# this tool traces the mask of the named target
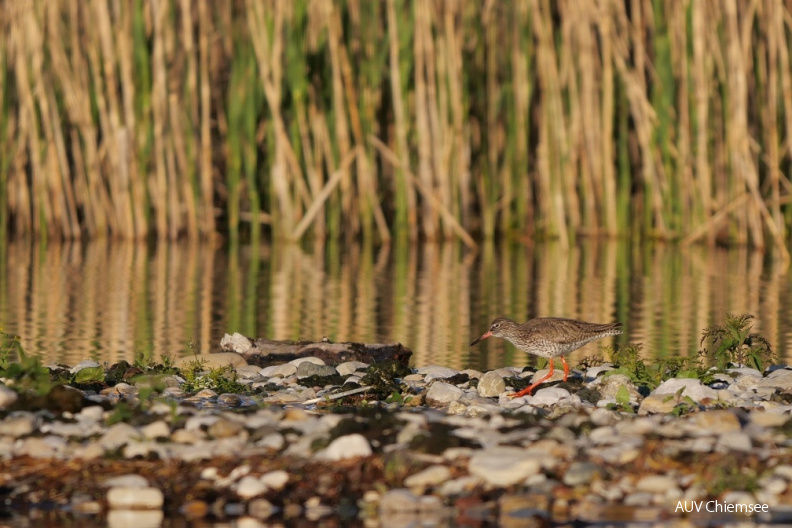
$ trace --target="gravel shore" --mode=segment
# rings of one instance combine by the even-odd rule
[[[762,372],[747,368],[731,369],[706,386],[696,379],[669,379],[648,394],[622,374],[608,375],[610,364],[572,371],[568,382],[550,381],[531,396],[512,399],[513,383],[544,374],[510,367],[484,372],[429,365],[392,374],[357,360],[332,366],[313,356],[265,367],[250,365],[238,354],[211,354],[206,370],[230,364],[243,391],[225,394],[209,388],[185,392],[185,379],[177,375],[129,376],[114,384],[58,386],[45,399],[22,396],[0,383],[0,495],[6,515],[37,516],[77,515],[117,526],[156,526],[173,516],[212,520],[234,519],[255,526],[275,520],[301,519],[326,525],[407,526],[415,523],[516,525],[531,519],[558,522],[638,521],[681,518],[702,522],[746,519],[740,512],[680,511],[680,503],[768,505],[750,518],[759,522],[792,521],[792,370],[779,365]],[[103,366],[88,360],[69,369],[71,374]]]

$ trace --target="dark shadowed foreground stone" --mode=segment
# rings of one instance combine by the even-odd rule
[[[250,340],[251,346],[243,351],[239,348],[240,338],[236,333],[232,342],[232,336],[228,336],[221,341],[221,347],[225,350],[233,350],[241,353],[248,363],[258,365],[262,367],[286,362],[303,357],[317,357],[321,359],[328,365],[336,365],[350,361],[358,361],[369,364],[375,363],[390,359],[396,360],[404,366],[408,366],[412,351],[399,343],[385,344],[347,343],[335,343],[327,341],[314,342],[306,341],[279,341],[264,339]]]

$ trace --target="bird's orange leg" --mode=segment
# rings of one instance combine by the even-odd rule
[[[554,370],[554,362],[552,358],[549,361],[549,370],[548,374],[529,386],[522,390],[510,396],[513,398],[517,398],[527,394],[530,394],[532,390],[553,376]]]
[[[564,369],[564,374],[563,381],[566,382],[568,377],[569,371],[569,367],[566,361],[564,356],[561,356]]]

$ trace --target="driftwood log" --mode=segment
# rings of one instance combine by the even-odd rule
[[[412,351],[399,343],[385,344],[375,344],[346,342],[338,343],[325,340],[316,342],[308,341],[278,341],[260,338],[254,340],[240,334],[227,335],[221,341],[221,348],[225,351],[232,351],[241,354],[249,364],[264,366],[284,363],[298,358],[311,356],[320,358],[328,365],[336,365],[349,361],[358,361],[366,363],[373,363],[391,359],[395,360],[404,366],[408,366]]]

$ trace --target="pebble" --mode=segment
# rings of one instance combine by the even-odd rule
[[[283,470],[276,470],[264,474],[260,477],[260,481],[268,487],[266,488],[272,489],[277,491],[282,489],[289,481],[289,474]]]
[[[25,436],[30,434],[36,429],[37,421],[33,414],[26,412],[20,413],[7,416],[0,424],[0,434],[14,438]]]
[[[479,395],[486,398],[498,396],[506,390],[506,384],[502,376],[495,371],[488,371],[482,375],[479,381],[477,389]]]
[[[299,380],[305,378],[312,376],[329,376],[338,374],[337,370],[333,367],[322,364],[318,364],[308,361],[304,361],[297,366],[296,374]]]
[[[113,509],[161,509],[164,503],[164,495],[158,488],[148,487],[143,488],[135,486],[136,487],[114,487],[110,489],[107,494],[108,508]]]
[[[653,392],[654,395],[671,395],[684,397],[687,396],[697,403],[706,398],[717,400],[718,396],[717,391],[702,384],[700,380],[689,378],[674,378],[665,381],[656,388]]]
[[[0,409],[6,409],[12,406],[16,402],[18,398],[18,394],[14,390],[10,389],[4,385],[0,384]]]
[[[563,478],[563,483],[569,486],[576,486],[588,484],[596,478],[601,477],[605,473],[602,467],[596,464],[589,462],[574,462],[566,471]]]
[[[433,465],[419,472],[409,476],[404,481],[404,485],[410,488],[422,488],[435,486],[444,482],[451,478],[451,472],[449,468],[443,465]]]
[[[368,456],[372,454],[372,449],[367,439],[363,436],[359,434],[350,434],[335,439],[324,449],[316,453],[314,458],[318,460],[336,461],[344,459]]]
[[[353,374],[359,370],[364,370],[368,368],[369,364],[363,362],[357,361],[350,361],[339,364],[336,368],[338,374],[342,376],[348,376]]]
[[[314,496],[278,509],[264,495],[285,491],[305,477],[288,468],[264,472],[246,457],[289,457],[357,465],[354,459],[380,453],[405,453],[410,458],[399,488],[369,493],[371,507],[396,514],[441,511],[444,503],[496,488],[522,486],[531,491],[525,496],[501,495],[510,519],[532,511],[524,502],[567,486],[580,494],[579,504],[657,507],[675,500],[700,500],[708,496],[707,486],[690,479],[683,466],[637,475],[626,469],[652,446],[658,457],[718,453],[759,457],[763,468],[754,494],[728,491],[719,498],[785,503],[792,478],[792,440],[787,439],[792,410],[787,393],[792,387],[792,369],[777,368],[766,375],[746,367],[717,375],[711,388],[694,379],[669,379],[645,397],[626,375],[603,375],[614,367],[605,365],[588,369],[571,384],[539,387],[532,396],[510,399],[504,378],[522,374],[519,368],[509,366],[483,372],[468,369],[462,372],[477,383],[444,381],[461,372],[433,364],[404,375],[401,391],[412,399],[410,405],[369,400],[371,413],[327,412],[323,398],[342,390],[343,381],[359,383],[367,363],[349,362],[333,367],[316,358],[300,358],[287,364],[261,368],[240,363],[236,374],[255,388],[251,395],[221,394],[209,387],[191,395],[176,387],[149,386],[170,399],[150,402],[144,420],[106,425],[114,410],[107,407],[120,400],[138,401],[141,384],[121,383],[97,393],[79,393],[91,402],[73,413],[14,411],[0,420],[0,458],[20,457],[97,459],[107,455],[135,458],[209,462],[201,476],[208,486],[231,493],[230,502],[214,504],[197,500],[181,513],[195,519],[214,514],[232,516],[258,525],[275,514],[287,519],[303,516],[314,523],[337,511],[318,486]],[[148,513],[160,514],[165,499],[153,480],[131,473],[104,480],[110,512],[118,522]],[[90,496],[75,491],[64,499],[76,513],[95,514],[103,505]],[[334,387],[306,388],[297,383],[306,376],[332,375],[344,377]],[[240,457],[238,466],[222,470],[210,464],[217,457]],[[625,387],[633,407],[611,406]],[[580,384],[601,396],[600,403],[591,403],[578,388]],[[570,508],[563,493],[554,502],[554,509]],[[0,409],[4,390],[16,397],[16,392],[0,384]],[[170,376],[171,383],[184,383],[177,376]]]
[[[426,403],[430,406],[442,406],[458,400],[462,397],[464,391],[456,386],[443,382],[438,381],[432,384],[426,394]]]
[[[459,372],[453,369],[446,367],[434,365],[427,366],[417,369],[416,373],[422,375],[427,383],[428,382],[434,379],[442,379],[452,377],[458,374]]]
[[[497,486],[509,486],[525,480],[526,478],[539,472],[541,468],[540,462],[534,457],[528,454],[521,448],[505,446],[499,446],[478,451],[471,457],[468,466],[468,471],[473,475],[477,476],[489,484]]]

